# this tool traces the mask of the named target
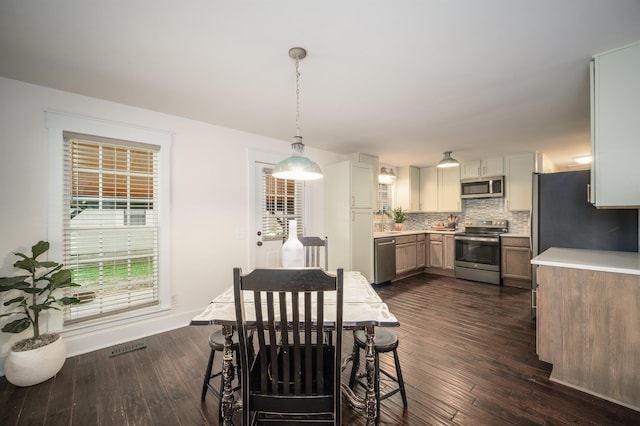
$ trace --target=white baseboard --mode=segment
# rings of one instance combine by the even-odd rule
[[[115,327],[82,333],[75,333],[72,335],[62,334],[66,344],[68,352],[67,357],[79,355],[156,334],[172,330],[189,325],[192,318],[201,312],[201,310],[173,315],[164,315],[150,319],[127,324],[123,324]],[[8,353],[0,355],[0,376],[4,376],[4,364]]]

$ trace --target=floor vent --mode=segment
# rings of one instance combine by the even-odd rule
[[[146,344],[143,342],[137,342],[133,343],[129,343],[121,345],[112,350],[111,351],[109,357],[113,357],[124,354],[130,352],[146,348]]]

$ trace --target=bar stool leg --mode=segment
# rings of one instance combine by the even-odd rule
[[[352,353],[352,368],[350,376],[349,385],[350,389],[354,389],[356,382],[357,374],[359,369],[360,361],[360,349],[358,345],[354,342]]]
[[[211,378],[211,373],[215,354],[215,350],[211,350],[210,353],[208,364],[207,366],[203,384],[202,389],[201,401],[205,400],[208,389],[208,384]]]
[[[408,406],[407,402],[407,398],[405,388],[402,374],[400,364],[399,357],[396,349],[393,350],[394,359],[396,370],[396,375],[400,389],[401,394],[403,402],[405,408]]]
[[[379,358],[379,354],[376,350],[374,360],[375,370],[374,387],[375,391],[376,407],[376,424],[379,424],[380,420],[380,408],[381,404],[380,393],[380,373]]]

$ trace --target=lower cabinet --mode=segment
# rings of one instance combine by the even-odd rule
[[[443,268],[443,234],[429,234],[429,262],[427,266],[431,268]]]
[[[416,251],[416,263],[417,268],[424,268],[426,265],[426,234],[417,234]]]
[[[404,275],[404,274],[416,271],[425,266],[425,234],[414,234],[412,235],[405,235],[396,237],[396,275]]]
[[[502,251],[501,255],[502,259],[501,272],[503,281],[503,285],[524,288],[531,288],[532,273],[531,272],[531,252],[528,237],[502,237]]]
[[[443,258],[444,260],[443,269],[450,270],[454,270],[455,266],[455,242],[454,235],[443,235]]]
[[[454,272],[455,264],[455,242],[454,235],[431,233],[428,238],[428,261],[426,266],[429,268],[428,272],[438,274],[450,275]]]

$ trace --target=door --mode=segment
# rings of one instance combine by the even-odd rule
[[[267,198],[265,180],[265,174],[270,174],[274,165],[256,162],[255,165],[255,189],[254,234],[255,239],[254,248],[255,254],[254,258],[256,263],[250,267],[272,267],[281,266],[281,249],[283,242],[282,237],[276,239],[275,237],[284,235],[284,225],[276,219],[271,220],[266,216],[268,212],[266,198]]]
[[[254,202],[252,208],[252,232],[253,254],[250,268],[259,267],[280,267],[282,263],[281,252],[282,245],[289,233],[289,220],[296,219],[298,224],[297,235],[303,235],[304,219],[304,182],[298,181],[274,178],[271,173],[274,165],[258,161],[254,162],[253,192]]]

